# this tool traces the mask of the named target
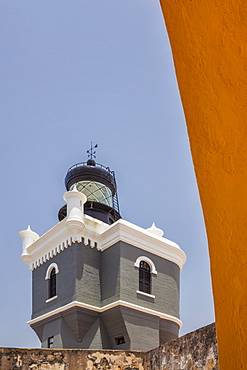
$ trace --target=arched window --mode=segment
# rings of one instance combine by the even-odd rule
[[[142,260],[141,262],[140,260],[139,271],[139,291],[149,294],[151,294],[151,278],[150,267],[148,263]]]
[[[135,267],[139,269],[140,265],[140,262],[143,261],[147,262],[150,267],[150,270],[151,274],[157,275],[157,271],[154,263],[151,259],[145,256],[139,256],[136,260],[134,264]]]
[[[49,290],[48,294],[49,298],[51,298],[55,296],[56,296],[56,271],[55,267],[53,267],[50,273],[49,286]]]
[[[53,299],[57,297],[56,280],[56,276],[59,272],[58,266],[56,263],[52,263],[47,269],[46,273],[45,280],[48,280],[48,298],[46,302],[48,303],[51,299],[52,297]]]

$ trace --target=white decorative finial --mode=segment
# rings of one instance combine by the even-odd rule
[[[80,233],[81,233],[85,226],[84,223],[84,215],[83,217],[84,209],[84,203],[86,203],[87,199],[85,195],[77,190],[75,183],[71,191],[66,192],[63,197],[67,204],[67,218],[65,223],[68,228],[72,233],[76,235]]]
[[[22,255],[21,257],[24,262],[28,264],[29,264],[29,256],[28,247],[34,243],[38,238],[39,240],[39,235],[35,232],[31,230],[30,225],[28,225],[28,228],[19,232],[19,235],[22,239]]]
[[[164,231],[161,229],[156,227],[154,222],[153,222],[151,227],[146,229],[149,232],[154,235],[161,237],[164,235]]]

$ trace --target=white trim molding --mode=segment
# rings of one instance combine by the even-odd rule
[[[45,302],[48,303],[58,298],[57,294],[56,296],[54,296],[46,300]]]
[[[57,274],[59,273],[59,269],[57,264],[55,263],[51,263],[53,264],[50,264],[46,271],[45,280],[51,279],[50,278],[50,274],[53,268],[55,268],[55,273]]]
[[[145,256],[141,256],[137,258],[134,264],[134,266],[138,268],[140,267],[140,263],[141,261],[145,261],[150,267],[150,271],[152,274],[156,274],[157,276],[157,271],[154,263],[151,259]]]
[[[183,266],[186,261],[186,255],[176,243],[167,239],[163,237],[151,234],[150,232],[140,227],[122,219],[120,219],[113,224],[100,235],[100,242],[98,248],[99,250],[103,251],[118,242],[122,241],[148,252],[157,255],[174,263],[178,265],[181,271]]]
[[[21,257],[24,262],[29,265],[30,270],[33,270],[63,251],[74,243],[77,242],[82,243],[86,246],[90,246],[92,248],[97,247],[98,243],[98,237],[102,231],[110,226],[106,224],[89,216],[84,215],[85,228],[82,233],[78,234],[72,234],[66,226],[66,218],[57,224],[38,239],[24,249]]]
[[[120,241],[124,242],[147,252],[157,255],[178,265],[181,271],[186,259],[185,254],[176,243],[160,236],[155,235],[146,230],[127,221],[121,219],[111,225],[105,223],[87,215],[83,215],[84,222],[85,226],[81,233],[73,234],[66,226],[66,218],[60,222],[47,232],[36,240],[31,244],[24,247],[22,255],[22,260],[29,265],[30,270],[35,269],[44,263],[63,251],[74,243],[82,243],[87,247],[96,248],[102,252],[116,243]],[[156,269],[153,269],[152,273],[155,273]]]
[[[165,319],[177,323],[181,328],[183,324],[181,320],[176,317],[157,311],[128,302],[119,300],[102,307],[99,307],[75,301],[42,315],[38,317],[27,322],[27,324],[32,325],[42,321],[51,317],[57,314],[63,313],[65,311],[75,307],[79,307],[91,310],[100,313],[115,307],[118,306],[122,306],[130,308],[145,313],[160,317],[161,319]]]
[[[147,297],[153,298],[154,300],[155,297],[156,296],[151,294],[138,290],[137,289],[136,293],[142,295],[143,295]]]

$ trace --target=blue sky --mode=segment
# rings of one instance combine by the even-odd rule
[[[31,317],[31,273],[26,265],[20,259],[21,241],[17,234],[30,224],[32,229],[41,235],[57,223],[57,212],[63,204],[64,180],[67,169],[74,163],[86,160],[91,141],[98,143],[97,162],[111,167],[116,174],[121,215],[125,219],[145,228],[150,227],[153,222],[165,231],[165,237],[178,243],[187,255],[187,262],[181,275],[181,318],[184,324],[181,335],[214,321],[206,234],[190,151],[185,121],[175,75],[171,52],[163,18],[158,0],[20,0],[0,0],[0,43],[1,57],[0,61],[1,177],[1,218],[0,297],[0,346],[19,347],[39,347],[39,342],[35,334],[26,323]]]

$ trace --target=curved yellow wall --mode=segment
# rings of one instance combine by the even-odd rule
[[[208,237],[216,319],[216,323],[221,370],[234,370],[247,368],[247,168],[246,75],[247,71],[246,62],[246,26],[247,2],[240,0],[160,0],[170,39],[179,87],[186,118],[194,165],[202,203]]]

